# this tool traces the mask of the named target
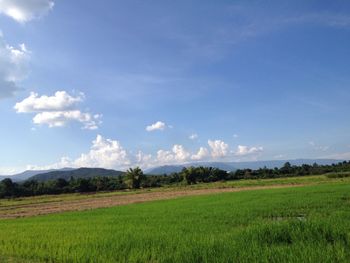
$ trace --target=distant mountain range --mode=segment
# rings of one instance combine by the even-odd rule
[[[98,168],[77,168],[79,169],[69,170],[60,170],[52,171],[35,175],[28,178],[28,180],[32,180],[43,181],[53,180],[61,178],[68,180],[72,178],[82,178],[103,177],[114,177],[119,176],[125,174],[123,173],[125,172],[108,169]]]
[[[196,162],[179,165],[168,165],[151,168],[146,170],[145,174],[159,175],[164,174],[168,174],[181,171],[184,167],[188,167],[192,166],[196,167],[201,166],[218,168],[227,171],[234,171],[238,169],[256,169],[263,168],[265,165],[267,168],[282,167],[286,162],[290,162],[293,165],[312,164],[316,163],[320,165],[327,165],[340,162],[344,160],[326,159],[298,159],[294,160],[275,160],[263,161],[241,162]],[[24,180],[32,179],[40,181],[54,180],[55,179],[62,178],[69,180],[71,177],[76,178],[89,178],[99,176],[116,176],[123,175],[125,172],[108,169],[98,168],[80,168],[76,169],[72,168],[62,168],[64,169],[52,170],[30,170],[17,174],[9,176],[0,176],[0,181],[6,178],[10,178],[15,182],[26,181]]]
[[[46,173],[54,171],[66,171],[73,170],[73,168],[62,168],[64,169],[54,170],[56,169],[44,170],[29,170],[13,175],[4,175],[0,176],[0,180],[2,180],[6,178],[10,178],[12,181],[17,182],[26,180],[31,177],[37,175]]]
[[[102,176],[100,177],[107,176],[118,176],[123,174],[125,172],[113,170],[100,168],[80,168],[76,169],[72,168],[62,168],[64,169],[53,170],[55,169],[49,170],[31,170],[25,171],[21,173],[9,176],[0,176],[0,180],[7,178],[13,179],[11,181],[17,182],[34,179],[32,180],[43,181],[54,180],[59,178],[63,178],[69,180],[71,177],[76,178],[88,178]]]
[[[265,167],[269,168],[282,167],[286,162],[290,162],[293,165],[298,165],[307,164],[311,165],[315,163],[322,165],[328,165],[340,162],[344,160],[326,159],[296,159],[294,160],[275,160],[261,161],[239,162],[197,162],[189,163],[178,165],[168,165],[151,168],[146,170],[145,173],[148,174],[158,175],[163,174],[168,174],[176,172],[180,172],[184,167],[188,167],[192,166],[196,167],[200,166],[209,167],[213,167],[228,171],[234,171],[238,169],[257,169]]]

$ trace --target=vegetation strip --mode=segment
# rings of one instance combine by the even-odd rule
[[[280,168],[269,169],[265,167],[256,170],[248,169],[238,170],[230,172],[212,167],[191,167],[183,168],[180,173],[174,173],[167,175],[149,175],[145,176],[142,170],[138,167],[128,169],[126,173],[109,170],[92,168],[83,168],[72,171],[57,171],[32,177],[25,181],[19,183],[13,182],[9,177],[0,182],[0,198],[26,197],[30,196],[51,195],[69,193],[77,193],[98,192],[146,188],[151,188],[168,186],[191,185],[199,183],[208,183],[224,181],[233,181],[257,179],[300,177],[326,174],[331,178],[343,178],[350,177],[350,162],[344,161],[337,164],[327,165],[320,165],[316,164],[310,165],[304,164],[299,166],[293,165],[287,162]]]
[[[0,207],[0,218],[13,218],[34,216],[70,211],[78,211],[101,208],[139,203],[157,200],[163,200],[186,196],[191,196],[232,192],[269,189],[284,188],[303,186],[303,184],[296,185],[288,184],[290,185],[283,184],[285,185],[255,186],[249,187],[209,189],[180,190],[157,192],[153,192],[134,194],[117,195],[108,197],[95,197],[78,200],[56,201],[43,203],[19,205]]]

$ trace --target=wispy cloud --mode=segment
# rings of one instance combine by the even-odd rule
[[[316,24],[324,26],[337,27],[342,28],[346,27],[350,27],[350,15],[348,14],[340,13],[320,12],[318,13],[312,13],[302,14],[297,16],[293,16],[287,17],[282,20],[285,24],[305,24],[309,23]]]
[[[308,143],[314,150],[318,151],[322,151],[324,152],[328,150],[329,150],[330,147],[329,146],[321,145],[318,144],[313,141],[311,141]]]
[[[16,47],[7,44],[1,33],[0,35],[0,98],[4,98],[13,96],[20,88],[19,85],[20,82],[27,77],[29,70],[28,65],[30,58],[30,51],[27,49],[25,44],[21,44]]]
[[[350,160],[350,152],[341,152],[339,153],[335,153],[328,155],[320,157],[322,158],[338,159],[341,160]]]
[[[236,5],[232,8],[225,8],[230,11],[223,12],[223,16],[225,16],[231,23],[222,23],[212,24],[206,27],[206,30],[187,30],[177,29],[167,32],[169,38],[181,44],[184,53],[191,57],[201,57],[205,59],[219,59],[224,58],[227,53],[231,51],[234,46],[240,43],[282,30],[291,26],[296,26],[308,24],[313,24],[321,26],[344,28],[350,27],[350,15],[345,13],[337,13],[325,12],[296,14],[290,13],[281,15],[272,13],[266,16],[266,10],[257,8],[253,9],[243,5]]]
[[[198,134],[196,133],[194,133],[190,135],[189,138],[190,140],[194,140],[198,139]]]
[[[38,18],[44,15],[50,11],[54,7],[54,2],[50,0],[0,0],[0,12],[10,17],[20,23],[24,23],[36,18]]]
[[[257,154],[262,153],[264,149],[261,146],[257,147],[250,147],[242,145],[238,145],[237,149],[235,153],[235,155],[240,156],[244,156]]]

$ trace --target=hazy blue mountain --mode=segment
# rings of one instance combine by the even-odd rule
[[[194,163],[189,163],[178,165],[167,165],[151,168],[146,170],[145,173],[148,174],[158,175],[161,174],[168,174],[176,172],[180,172],[184,167],[188,167],[192,166],[197,167],[201,166],[208,167],[213,167],[228,171],[233,171],[237,169],[230,163],[226,162],[192,162]]]
[[[326,159],[296,159],[292,160],[270,160],[264,161],[242,162],[230,162],[230,164],[238,169],[256,169],[263,168],[265,165],[267,168],[282,167],[286,162],[290,162],[292,165],[296,165],[299,166],[303,164],[307,164],[311,165],[315,163],[319,164],[320,165],[330,165],[330,164],[342,162],[344,160]]]
[[[180,172],[185,167],[193,166],[198,167],[198,166],[213,167],[228,171],[234,171],[238,169],[247,169],[245,168],[256,169],[266,166],[267,168],[282,167],[287,161],[294,165],[310,164],[316,163],[321,165],[325,165],[340,162],[344,160],[326,159],[296,159],[294,160],[272,160],[262,161],[240,162],[196,162],[177,165],[168,165],[151,168],[145,171],[146,174],[152,174],[156,175],[161,174],[169,174],[175,172]],[[115,176],[122,175],[124,172],[99,168],[81,168],[77,169],[69,168],[65,168],[57,170],[30,170],[17,174],[9,176],[0,176],[0,180],[7,178],[11,178],[13,181],[17,182],[26,180],[30,178],[42,181],[60,178],[70,179],[71,176],[76,177],[87,178],[97,176]]]
[[[74,169],[72,168],[65,168],[61,169],[57,169],[59,170],[54,169],[46,170],[29,170],[13,175],[4,175],[0,176],[0,180],[2,180],[6,178],[10,178],[12,181],[17,182],[23,181],[26,180],[31,177],[40,174],[42,174],[54,171],[68,171]]]
[[[44,181],[53,180],[61,178],[68,180],[72,178],[82,178],[103,177],[113,177],[121,175],[125,174],[123,173],[125,172],[108,169],[98,168],[79,168],[77,169],[65,171],[53,171],[45,173],[38,174],[33,176],[29,178],[27,178],[31,180]]]
[[[279,168],[283,166],[286,162],[290,162],[293,165],[298,165],[307,164],[311,165],[315,163],[322,165],[328,165],[334,163],[338,163],[344,160],[326,159],[296,159],[294,160],[273,160],[261,161],[239,162],[197,162],[189,163],[178,165],[167,165],[151,168],[144,171],[148,174],[152,174],[156,175],[161,174],[168,174],[176,172],[180,172],[184,167],[188,167],[192,166],[196,167],[201,166],[209,167],[213,167],[228,171],[234,171],[238,169],[257,169],[265,167],[270,168],[278,167]]]

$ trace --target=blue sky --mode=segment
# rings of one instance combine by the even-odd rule
[[[350,159],[350,48],[350,3],[346,1],[128,1],[106,0],[102,1],[2,0],[0,4],[0,85],[1,139],[0,174],[12,173],[30,168],[35,169],[88,166],[122,169],[137,165],[146,168],[151,166],[197,161],[236,161],[303,158],[327,158]]]

